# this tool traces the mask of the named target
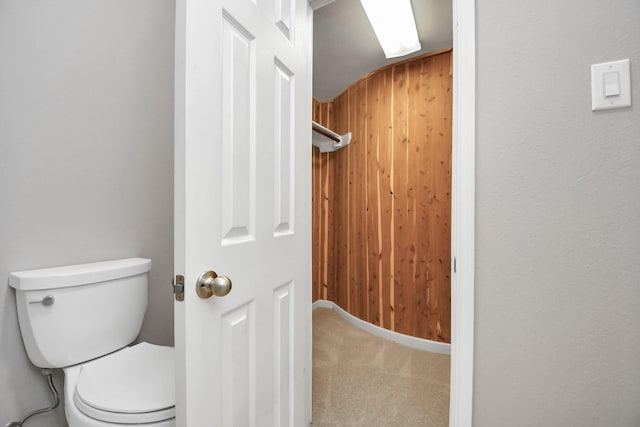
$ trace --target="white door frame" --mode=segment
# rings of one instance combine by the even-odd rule
[[[453,0],[453,95],[452,210],[452,268],[451,297],[452,343],[450,389],[450,411],[449,426],[454,427],[472,427],[474,335],[475,238],[475,48],[475,0]]]

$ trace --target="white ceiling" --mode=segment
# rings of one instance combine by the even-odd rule
[[[336,0],[335,2],[316,10],[314,14],[313,95],[320,100],[332,99],[350,85],[366,74],[385,65],[405,59],[452,46],[452,9],[451,0],[411,0],[422,48],[419,52],[400,58],[386,59],[361,5],[359,0]]]

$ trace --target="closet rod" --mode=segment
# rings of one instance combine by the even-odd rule
[[[312,130],[316,131],[317,132],[338,143],[342,141],[341,137],[335,133],[331,131],[319,124],[314,121],[312,121]]]

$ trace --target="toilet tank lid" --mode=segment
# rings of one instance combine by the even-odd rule
[[[151,268],[151,260],[143,258],[130,258],[115,260],[56,267],[9,273],[9,285],[17,290],[26,291],[50,289],[82,285],[133,276],[148,272]]]

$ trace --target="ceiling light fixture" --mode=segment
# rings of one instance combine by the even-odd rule
[[[385,54],[386,58],[393,58],[403,56],[417,51],[421,49],[413,13],[410,0],[360,0],[382,48]]]

